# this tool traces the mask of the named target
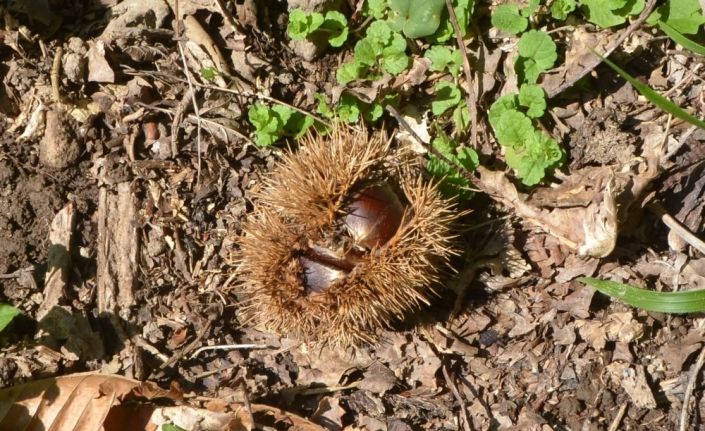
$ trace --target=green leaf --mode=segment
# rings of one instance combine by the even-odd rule
[[[521,15],[524,17],[528,18],[534,13],[537,11],[540,5],[542,0],[529,0],[528,5],[525,7],[521,9]]]
[[[462,131],[466,130],[469,124],[470,120],[470,116],[467,105],[466,100],[462,100],[454,110],[452,116],[456,131]]]
[[[445,46],[438,45],[434,45],[424,52],[424,58],[428,58],[431,62],[429,70],[436,72],[441,72],[445,70],[453,61],[453,55],[455,50],[451,50],[449,47]]]
[[[392,34],[392,29],[387,21],[373,21],[367,29],[365,40],[372,44],[371,49],[376,53],[381,52],[382,47],[387,46]]]
[[[409,65],[410,59],[405,53],[407,45],[405,39],[401,34],[394,32],[391,36],[389,43],[382,50],[381,57],[381,65],[382,69],[393,75],[397,75],[405,70]]]
[[[438,29],[440,22],[441,14],[445,5],[445,0],[390,0],[390,21],[396,30],[401,31],[409,38],[418,38],[432,35]]]
[[[262,103],[257,102],[248,109],[248,118],[250,122],[255,128],[258,131],[264,133],[276,133],[282,124],[280,118],[267,106]]]
[[[427,165],[427,171],[434,177],[440,180],[439,188],[442,194],[447,197],[452,197],[457,196],[463,199],[469,198],[472,194],[470,187],[470,181],[458,171],[456,166],[450,165],[443,160],[432,155],[430,155]],[[474,171],[479,164],[479,159],[477,154],[473,149],[465,147],[459,149],[457,142],[453,141],[446,134],[442,134],[431,142],[432,147],[453,163],[462,166],[470,172]]]
[[[495,135],[501,146],[508,147],[524,147],[525,141],[534,133],[534,128],[530,119],[524,114],[520,112],[511,110],[507,110],[500,117],[495,128]]]
[[[699,2],[699,0],[667,0],[664,4],[658,7],[649,17],[646,22],[654,26],[660,21],[664,22],[677,31],[683,34],[696,34],[705,21],[705,17]]]
[[[529,20],[520,14],[518,5],[513,4],[498,5],[493,13],[491,19],[492,26],[497,28],[500,30],[513,34],[517,34],[526,30]]]
[[[641,12],[645,5],[644,0],[581,0],[581,7],[585,15],[587,20],[603,28],[619,25],[625,22],[627,16],[637,14]]]
[[[522,35],[518,43],[518,57],[514,65],[521,82],[536,83],[539,75],[553,66],[557,58],[556,45],[548,34],[544,31],[530,30]]]
[[[386,10],[388,5],[386,0],[366,0],[363,9],[363,13],[368,16],[370,16],[378,20],[384,19]]]
[[[353,60],[354,61],[349,61],[343,64],[337,69],[336,74],[336,78],[339,84],[345,85],[354,80],[362,78],[367,70],[367,66],[357,61]]]
[[[638,288],[625,284],[612,281],[604,280],[588,277],[583,277],[578,280],[594,288],[600,292],[607,295],[620,300],[632,306],[648,311],[667,313],[693,313],[705,311],[705,289],[673,292],[661,292]]]
[[[434,115],[439,116],[448,110],[458,105],[461,100],[461,92],[458,86],[448,81],[440,81],[435,87],[436,99],[431,102],[431,110]]]
[[[209,67],[205,68],[201,68],[200,73],[201,76],[205,79],[209,81],[213,81],[219,73],[217,69],[213,67]]]
[[[515,146],[506,148],[505,158],[507,165],[516,171],[517,175],[525,185],[530,186],[538,184],[545,176],[547,170],[556,166],[563,159],[563,153],[557,142],[541,131],[534,130],[524,142],[523,146]]]
[[[325,95],[321,93],[315,93],[314,96],[318,103],[317,105],[316,112],[323,117],[328,119],[333,118],[335,114],[328,103]]]
[[[523,84],[520,89],[518,101],[520,105],[527,108],[527,115],[532,118],[540,118],[545,112],[547,104],[546,103],[546,98],[544,89],[540,86],[535,84]]]
[[[377,45],[369,38],[365,38],[357,42],[354,49],[354,55],[355,61],[361,65],[368,66],[373,66],[376,62],[377,56],[382,53],[383,45]]]
[[[161,430],[164,431],[186,431],[185,429],[178,426],[174,424],[168,423],[164,424],[162,424]]]
[[[353,123],[357,122],[359,118],[361,113],[360,109],[358,105],[358,101],[355,97],[348,94],[343,94],[340,99],[337,111],[338,116],[344,121],[348,123]]]
[[[617,72],[621,76],[636,88],[639,92],[656,106],[675,117],[690,123],[704,130],[705,130],[705,122],[695,117],[684,110],[668,99],[658,93],[645,84],[633,77],[607,58],[600,56],[604,62]],[[600,55],[596,53],[594,55]]]
[[[699,44],[687,38],[679,32],[674,28],[662,21],[658,21],[658,27],[674,41],[682,46],[687,49],[701,56],[705,56],[705,46]]]
[[[309,13],[304,12],[302,9],[293,9],[289,15],[289,21],[287,30],[289,37],[293,40],[302,40],[319,28],[324,20],[323,15],[317,12]]]
[[[330,11],[326,13],[324,22],[321,24],[321,28],[328,30],[331,33],[328,38],[329,44],[334,47],[339,47],[343,45],[347,39],[348,35],[348,27],[347,18],[342,13],[335,11]]]
[[[511,93],[506,95],[502,96],[495,101],[490,108],[488,116],[490,123],[495,130],[497,129],[500,117],[506,112],[511,111],[518,111],[518,100],[516,94]]]
[[[4,330],[17,315],[21,314],[20,310],[10,305],[6,304],[0,304],[0,331]]]
[[[565,20],[568,16],[571,13],[575,10],[577,5],[575,0],[555,0],[551,5],[550,9],[552,18],[559,20]]]

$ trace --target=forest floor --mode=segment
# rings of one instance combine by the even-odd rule
[[[505,165],[486,117],[493,100],[519,86],[510,74],[516,37],[482,30],[482,37],[466,36],[477,102],[476,122],[461,131],[427,112],[436,81],[448,78],[422,61],[425,39],[409,40],[412,64],[407,74],[343,86],[336,82],[335,69],[348,58],[366,23],[358,2],[338,2],[352,29],[348,42],[337,49],[292,42],[286,32],[288,9],[308,2],[183,0],[177,3],[183,20],[176,24],[175,3],[162,0],[31,0],[28,7],[4,1],[0,39],[0,299],[23,312],[0,335],[0,388],[48,377],[91,371],[153,381],[165,388],[176,385],[195,402],[206,400],[273,405],[327,429],[408,430],[513,429],[517,430],[702,429],[705,425],[704,389],[697,358],[705,348],[705,320],[702,314],[672,315],[639,310],[604,296],[576,279],[584,276],[615,280],[657,290],[682,290],[705,287],[705,256],[665,226],[659,208],[702,237],[705,200],[705,132],[660,111],[604,64],[591,69],[586,77],[565,90],[579,66],[590,62],[590,47],[600,50],[618,38],[638,16],[613,29],[600,29],[580,18],[553,33],[564,65],[538,80],[550,97],[542,128],[562,146],[566,161],[541,184],[562,183],[564,188],[524,187]],[[503,176],[482,175],[473,197],[463,202],[462,248],[453,282],[463,288],[441,290],[430,306],[383,331],[379,342],[349,350],[310,347],[285,335],[267,333],[241,321],[232,254],[237,248],[242,224],[256,205],[251,196],[284,152],[296,151],[296,140],[287,137],[268,147],[258,146],[247,112],[258,101],[270,106],[281,103],[318,116],[318,92],[334,106],[348,87],[357,95],[399,94],[398,108],[419,107],[413,130],[434,133],[441,128],[467,146],[474,134],[481,165]],[[696,115],[705,111],[704,62],[646,24],[634,27],[612,57],[634,76]],[[585,212],[564,213],[550,220],[532,214],[530,208],[564,209],[566,193],[589,194],[580,211],[597,204],[610,185],[619,190],[616,246],[601,258],[579,253],[559,230],[581,224]],[[391,134],[404,128],[386,111],[380,120],[356,126]],[[487,27],[493,4],[475,3],[475,32]],[[468,80],[462,71],[454,77],[463,87]],[[410,145],[408,135],[392,145]],[[509,197],[527,198],[523,207]]]

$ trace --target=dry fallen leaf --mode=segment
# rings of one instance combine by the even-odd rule
[[[184,405],[159,406],[155,400],[171,399],[172,403],[182,404],[181,395],[174,390],[166,391],[149,382],[141,382],[120,376],[91,373],[80,373],[62,377],[45,379],[0,390],[0,431],[26,430],[81,431],[152,431],[160,429],[166,424],[172,424],[184,429],[249,431],[257,427],[252,418],[264,419],[267,423],[286,423],[294,429],[304,431],[324,431],[321,427],[297,416],[269,406],[253,404],[248,407],[238,404],[227,404],[227,411],[216,411]]]

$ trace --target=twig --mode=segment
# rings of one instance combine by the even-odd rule
[[[441,367],[444,378],[447,384],[453,395],[460,407],[460,413],[462,417],[463,421],[463,429],[466,431],[470,431],[470,422],[467,414],[467,410],[465,401],[460,394],[455,384],[452,380],[448,372],[446,364],[441,366]]]
[[[225,350],[248,349],[266,349],[271,347],[267,345],[255,344],[229,344],[227,345],[221,345],[203,346],[197,349],[191,356],[191,359],[195,357],[199,354],[205,351],[214,350]]]
[[[705,362],[705,347],[703,347],[699,354],[690,376],[689,379],[684,396],[680,420],[680,424],[679,431],[685,431],[688,423],[689,407],[690,398],[692,394],[698,376]]]
[[[52,97],[55,103],[61,103],[60,81],[60,77],[61,61],[63,53],[63,48],[59,46],[56,51],[54,57],[50,75],[51,86],[52,90]]]
[[[699,238],[672,216],[666,212],[666,211],[661,205],[651,202],[647,206],[650,210],[659,216],[660,216],[663,223],[684,240],[693,247],[705,255],[705,242]]]
[[[401,116],[398,110],[391,105],[387,105],[386,108],[389,113],[395,118],[401,127],[405,130],[425,149],[431,154],[447,164],[454,167],[467,179],[477,186],[477,178],[470,171],[463,166],[451,160],[443,154],[430,145],[424,142],[421,138]],[[480,188],[482,191],[486,191],[484,189]]]
[[[202,126],[199,111],[200,109],[198,105],[192,77],[186,58],[181,37],[182,33],[183,33],[181,17],[179,13],[179,0],[175,1],[176,32],[177,44],[185,73],[191,94],[191,100],[197,121],[197,186],[200,182],[201,174],[201,166],[202,162],[201,157],[201,132]]]
[[[248,97],[254,97],[269,101],[286,106],[304,115],[312,118],[316,121],[332,129],[332,124],[324,119],[291,104],[279,100],[273,97],[257,93],[253,91],[241,90],[236,90],[228,88],[223,88],[206,84],[195,83],[196,86],[204,89],[208,89]]]
[[[649,0],[638,18],[630,24],[628,28],[616,39],[608,47],[602,55],[595,58],[581,71],[574,75],[560,86],[552,90],[548,93],[548,97],[552,98],[556,96],[572,86],[598,66],[602,61],[602,57],[609,57],[615,49],[619,47],[629,35],[633,33],[648,17],[655,6],[656,0]]]
[[[608,429],[608,431],[616,431],[618,430],[626,411],[628,404],[627,402],[626,402],[622,404],[622,405],[617,413],[617,414],[611,423]]]
[[[462,37],[462,33],[458,23],[456,14],[452,5],[451,0],[445,0],[449,15],[450,20],[455,32],[456,40],[462,55],[463,61],[463,68],[466,80],[466,100],[469,111],[471,123],[471,147],[477,149],[477,100],[472,83],[473,83],[468,54]]]

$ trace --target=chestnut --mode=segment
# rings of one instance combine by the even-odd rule
[[[345,217],[345,224],[352,237],[355,244],[369,249],[386,244],[397,232],[401,224],[405,208],[396,193],[387,182],[365,188],[356,194],[349,206],[349,212]]]
[[[299,338],[306,342],[346,347],[376,340],[378,331],[430,300],[439,284],[441,274],[451,255],[455,253],[453,227],[457,214],[450,202],[441,197],[436,184],[424,180],[424,167],[411,153],[391,151],[389,140],[382,134],[369,135],[365,132],[338,126],[327,137],[310,135],[301,139],[297,152],[285,152],[269,174],[264,176],[262,186],[254,195],[255,208],[242,225],[242,233],[233,243],[237,244],[234,262],[236,268],[238,297],[243,302],[238,309],[239,319],[270,331]]]

